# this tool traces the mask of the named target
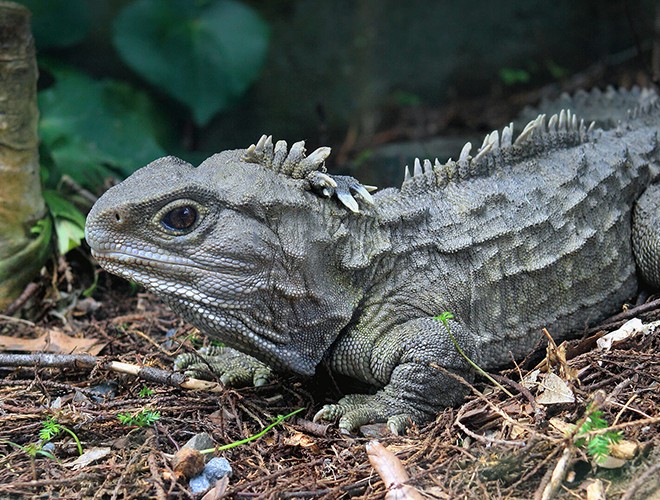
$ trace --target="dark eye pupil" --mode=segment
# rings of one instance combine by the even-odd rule
[[[191,228],[195,223],[198,217],[197,210],[191,206],[182,206],[173,209],[165,214],[162,220],[163,224],[167,229],[181,231]]]

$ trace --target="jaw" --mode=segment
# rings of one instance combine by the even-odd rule
[[[105,270],[140,284],[163,300],[174,311],[209,337],[265,362],[272,368],[312,376],[325,351],[316,341],[323,326],[317,316],[308,312],[310,308],[300,297],[274,297],[266,276],[252,275],[240,275],[235,268],[224,272],[197,266],[192,262],[169,259],[167,263],[140,255],[95,250],[93,255]],[[300,322],[309,329],[301,330]]]
[[[163,296],[163,300],[178,314],[196,327],[204,334],[261,361],[278,370],[292,372],[312,377],[322,356],[311,356],[285,332],[275,330],[272,325],[272,321],[263,321],[269,314],[263,314],[259,308],[254,305],[230,308],[210,308],[198,302]]]

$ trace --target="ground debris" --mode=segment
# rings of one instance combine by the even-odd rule
[[[212,491],[232,497],[287,498],[384,498],[389,489],[368,461],[365,437],[342,437],[335,428],[309,423],[316,409],[340,395],[323,380],[304,381],[287,376],[263,387],[214,392],[188,390],[95,366],[71,364],[63,367],[34,365],[0,368],[0,496],[33,497],[37,495],[72,498],[192,498],[185,475],[177,474],[171,458],[194,435],[207,432],[216,447],[251,437],[281,416],[303,407],[305,411],[273,428],[260,439],[217,453],[231,464],[232,477]],[[596,348],[596,340],[607,332],[593,328],[591,338],[554,347],[541,364],[526,363],[494,376],[512,395],[485,381],[477,383],[463,406],[444,410],[431,425],[413,428],[406,436],[382,436],[379,441],[398,458],[410,477],[405,484],[427,498],[544,498],[571,498],[606,491],[607,497],[645,498],[660,488],[656,479],[660,461],[660,333],[638,333],[615,344],[607,351]],[[188,348],[195,332],[148,295],[139,297],[141,309],[135,314],[135,299],[102,301],[103,306],[71,319],[68,327],[75,334],[107,345],[101,354],[111,360],[170,371],[174,354]],[[576,399],[547,405],[538,400],[538,387],[523,382],[538,367],[543,380],[549,372],[564,381]],[[621,434],[620,442],[612,446],[611,455],[623,464],[615,469],[605,469],[588,453],[591,436]],[[86,453],[96,448],[111,450],[88,462],[80,461],[74,434]],[[660,302],[654,308],[645,308],[641,317],[646,323],[660,318]],[[605,423],[603,428],[582,427],[595,410]],[[41,436],[47,421],[59,423],[55,435]],[[39,328],[57,327],[56,320],[43,320]],[[621,326],[618,320],[606,322],[613,330]],[[579,429],[586,431],[580,445]]]

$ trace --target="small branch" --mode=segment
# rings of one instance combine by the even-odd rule
[[[573,457],[573,450],[571,446],[567,446],[564,450],[553,471],[549,482],[545,486],[540,494],[537,490],[535,497],[541,500],[548,500],[552,498],[565,478]]]
[[[620,326],[619,322],[630,319],[634,317],[660,308],[660,298],[632,308],[608,318],[606,323],[589,328],[586,333],[588,335],[599,331],[612,329]]]
[[[0,319],[10,322],[12,322],[24,324],[31,327],[35,327],[36,326],[33,322],[23,319],[3,314],[0,314]]]
[[[71,355],[42,353],[32,354],[8,354],[0,353],[0,366],[9,367],[46,367],[79,368],[94,368],[100,360],[95,356],[83,354]]]
[[[79,369],[84,368],[89,369],[98,368],[131,375],[147,381],[163,385],[178,387],[191,390],[203,390],[213,392],[220,392],[225,389],[221,384],[188,377],[183,373],[136,365],[115,361],[109,361],[99,357],[84,354],[76,355],[50,354],[46,353],[30,354],[6,354],[0,353],[0,366],[10,367],[71,368]]]
[[[528,426],[511,418],[509,415],[492,402],[472,385],[463,378],[457,374],[453,373],[442,366],[431,363],[432,366],[452,378],[453,378],[469,388],[475,395],[496,413],[504,420],[510,423],[518,426],[528,431],[531,435],[535,434],[534,430]],[[480,435],[468,430],[466,426],[460,421],[463,414],[463,410],[465,406],[459,409],[454,423],[463,430],[467,434],[482,442],[491,443],[495,443],[520,447],[525,446],[525,441],[512,441],[495,439]]]

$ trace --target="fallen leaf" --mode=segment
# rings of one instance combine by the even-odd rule
[[[37,352],[45,352],[59,354],[86,354],[97,355],[104,348],[106,344],[96,339],[76,338],[69,336],[57,329],[49,329],[37,338],[22,338],[0,335],[0,351]]]
[[[553,417],[549,421],[550,426],[561,432],[563,436],[568,436],[572,434],[575,429],[575,424],[568,423],[558,418]]]
[[[209,490],[202,498],[201,500],[218,500],[224,498],[224,494],[228,486],[229,482],[229,477],[224,477],[217,481],[214,487]]]
[[[586,491],[586,500],[606,500],[605,488],[603,483],[600,479],[596,479],[588,484]]]
[[[101,459],[107,455],[111,452],[111,447],[99,447],[89,449],[73,461],[63,464],[65,467],[70,467],[74,470],[78,470],[83,468],[96,461]]]
[[[538,383],[538,379],[540,374],[541,373],[539,369],[535,369],[527,374],[523,379],[522,381],[522,385],[527,388],[531,388],[535,387]]]
[[[385,497],[386,500],[405,500],[403,499],[421,500],[422,496],[411,486],[404,484],[409,478],[408,474],[400,460],[390,451],[377,441],[373,440],[366,444],[367,455],[370,462],[385,484],[388,490]]]
[[[610,456],[611,455],[606,455],[596,462],[596,466],[607,469],[617,469],[623,467],[627,462],[627,460]]]
[[[613,344],[627,339],[639,333],[648,334],[660,325],[660,321],[643,324],[641,320],[637,318],[633,318],[627,322],[618,329],[607,334],[600,338],[596,342],[598,347],[603,350],[609,350]]]
[[[303,448],[307,448],[316,453],[319,450],[317,441],[309,435],[299,432],[295,432],[285,438],[284,443],[289,446],[297,446]]]
[[[575,396],[567,383],[558,376],[551,372],[544,375],[540,386],[543,390],[536,398],[537,403],[546,405],[551,404],[570,403],[575,401]]]

